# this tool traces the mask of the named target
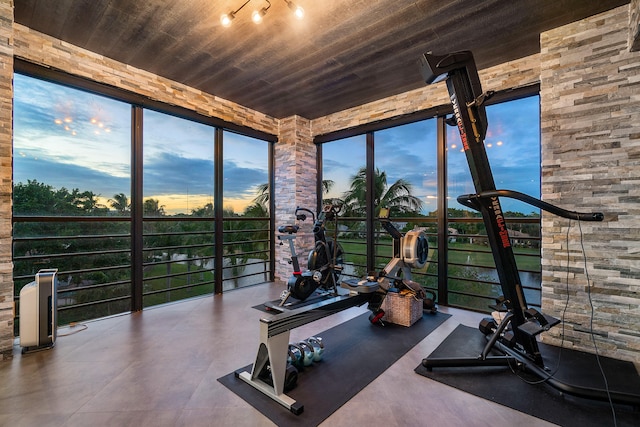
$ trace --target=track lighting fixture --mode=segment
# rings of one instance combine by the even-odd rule
[[[251,0],[246,0],[239,8],[228,13],[222,15],[220,19],[221,23],[224,27],[229,27],[238,12],[246,6]],[[269,5],[258,10],[254,10],[252,14],[252,19],[254,23],[259,24],[262,20],[271,6],[271,2],[269,0],[265,0]],[[290,0],[283,0],[293,12],[294,16],[299,19],[304,19],[304,9],[294,3]]]

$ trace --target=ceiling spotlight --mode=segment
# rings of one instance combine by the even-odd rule
[[[238,12],[252,0],[248,0],[241,6],[240,6],[237,10],[229,12],[228,14],[223,14],[220,19],[221,23],[224,27],[229,27],[237,12]]]
[[[264,8],[259,11],[253,11],[252,15],[252,19],[254,23],[258,24],[262,22],[262,17],[266,14],[266,10]]]
[[[252,15],[252,19],[254,23],[258,24],[262,22],[262,18],[264,17],[267,12],[267,11],[271,6],[270,0],[266,0],[268,4],[268,6],[263,8],[258,11],[258,10],[253,11]]]
[[[228,27],[230,26],[232,21],[235,17],[234,13],[232,12],[228,13],[230,14],[223,14],[220,19],[221,23],[224,27]]]
[[[303,19],[304,17],[304,9],[300,6],[298,6],[291,1],[289,0],[284,0],[287,4],[290,9],[293,10],[294,15],[299,19]]]

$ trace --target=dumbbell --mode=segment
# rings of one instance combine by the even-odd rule
[[[479,330],[485,335],[489,335],[493,333],[497,328],[498,326],[494,319],[491,317],[484,317],[479,324]]]
[[[292,390],[297,385],[298,375],[298,369],[292,364],[287,362],[283,387],[285,392]],[[271,367],[269,363],[268,363],[263,367],[262,371],[258,374],[258,378],[265,382],[267,384],[273,387],[274,386]]]
[[[433,314],[437,313],[436,294],[432,291],[428,289],[424,289],[424,290],[427,295],[423,300],[423,309],[428,311],[432,314]]]

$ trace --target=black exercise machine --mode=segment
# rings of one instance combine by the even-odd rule
[[[287,283],[287,288],[282,294],[278,306],[283,307],[291,296],[300,302],[305,300],[317,290],[337,296],[337,283],[343,267],[343,250],[337,239],[338,226],[337,219],[342,206],[330,203],[325,205],[317,217],[307,208],[297,207],[295,211],[296,220],[305,221],[308,213],[313,219],[314,249],[310,251],[307,264],[308,270],[304,272],[301,271],[294,243],[299,227],[298,225],[288,225],[280,226],[277,230],[281,233],[278,237],[282,245],[285,240],[289,242],[291,255],[290,262],[293,267],[293,272]],[[325,226],[327,221],[335,221],[333,238],[326,237]],[[271,303],[270,308],[274,308]]]
[[[492,308],[505,314],[500,323],[484,320],[478,329],[487,336],[487,342],[481,354],[476,357],[425,358],[422,363],[428,370],[438,367],[491,366],[509,365],[521,367],[536,375],[561,391],[576,396],[606,401],[610,399],[622,403],[640,403],[640,396],[624,393],[567,384],[553,378],[545,366],[541,355],[536,337],[541,333],[558,324],[559,320],[528,306],[525,297],[499,198],[506,197],[519,200],[559,216],[580,221],[603,221],[603,213],[582,213],[569,211],[515,191],[496,189],[484,144],[487,128],[487,121],[484,102],[494,93],[490,92],[483,93],[476,66],[471,52],[463,51],[440,56],[427,53],[420,58],[421,72],[427,85],[445,78],[456,122],[471,173],[476,193],[459,196],[458,202],[481,213],[494,259],[503,294]],[[499,355],[491,354],[496,349]]]
[[[437,312],[436,299],[435,293],[425,288],[420,284],[412,280],[411,268],[424,268],[428,258],[428,241],[424,232],[419,230],[412,230],[404,234],[397,229],[390,219],[390,208],[380,207],[378,219],[382,227],[392,238],[393,243],[392,250],[392,258],[380,272],[371,272],[364,280],[352,279],[344,280],[341,286],[346,289],[358,291],[362,285],[365,290],[378,283],[377,290],[371,294],[368,307],[371,312],[369,319],[371,323],[376,324],[380,323],[385,314],[384,310],[381,308],[388,292],[397,292],[404,288],[411,291],[415,296],[423,301],[423,308],[433,314]]]

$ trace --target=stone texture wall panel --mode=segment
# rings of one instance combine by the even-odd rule
[[[12,82],[13,74],[13,0],[0,0],[0,98],[1,102],[0,107],[0,360],[11,358],[13,353],[14,305],[13,295],[12,234],[11,220],[12,216],[12,115],[13,86]]]
[[[316,207],[316,148],[311,135],[311,124],[309,120],[298,116],[294,116],[280,120],[279,141],[275,148],[275,186],[274,190],[276,209],[275,214],[276,228],[281,225],[292,224],[297,224],[302,227],[296,235],[296,251],[298,255],[301,269],[305,269],[307,265],[307,254],[313,247],[312,223],[310,217],[304,222],[297,223],[294,214],[296,207],[300,206],[315,211]],[[288,263],[291,257],[288,242],[283,245],[275,245],[275,259],[276,263],[275,276],[277,282],[286,283],[293,270],[292,265]]]
[[[564,345],[594,353],[591,327],[600,354],[640,363],[640,332],[639,306],[640,302],[640,251],[637,244],[640,233],[640,206],[637,189],[640,182],[637,135],[640,130],[640,104],[638,100],[637,71],[640,55],[628,52],[628,36],[629,8],[624,6],[605,13],[543,33],[541,37],[541,125],[542,147],[542,198],[570,209],[586,211],[603,211],[606,219],[601,223],[573,223],[567,240],[568,220],[543,213],[542,310],[554,316],[561,316],[570,297],[565,315]],[[554,328],[543,336],[543,341],[560,345],[562,329]],[[582,246],[585,250],[586,263],[582,255]]]

